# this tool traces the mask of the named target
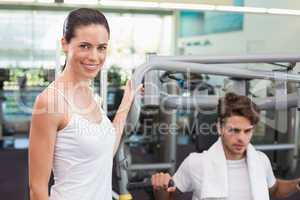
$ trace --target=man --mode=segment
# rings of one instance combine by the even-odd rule
[[[256,105],[246,96],[240,96],[229,92],[224,98],[219,99],[218,108],[218,130],[219,138],[217,142],[212,145],[209,150],[202,153],[192,153],[185,159],[173,177],[168,174],[159,173],[152,176],[152,184],[154,188],[156,199],[174,200],[177,192],[193,192],[193,200],[269,200],[269,196],[277,198],[285,197],[295,192],[300,191],[299,183],[300,179],[286,181],[275,178],[272,169],[270,162],[265,154],[254,149],[250,142],[253,135],[253,131],[256,125],[259,121],[259,111]],[[175,183],[175,187],[168,187],[168,184],[172,178]]]

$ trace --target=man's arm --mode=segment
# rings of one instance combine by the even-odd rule
[[[291,180],[283,180],[277,179],[275,184],[274,185],[274,186],[269,189],[270,193],[273,198],[281,198],[286,197],[300,190],[297,187],[298,183],[300,182],[300,178],[297,179]]]
[[[168,200],[183,199],[179,197],[181,197],[182,193],[188,192],[192,192],[193,190],[192,182],[192,178],[190,174],[191,170],[190,165],[191,155],[190,155],[183,161],[173,177],[166,173],[158,173],[152,176],[152,179],[151,179],[155,195],[155,199],[158,200]],[[169,185],[170,181],[171,179],[173,182],[173,187]]]
[[[168,192],[164,189],[154,189],[154,194],[155,200],[175,200],[175,192],[169,193],[171,192]]]
[[[176,190],[176,187],[172,186],[173,187],[169,187],[169,182],[170,182],[172,178],[171,177],[168,173],[158,173],[154,175],[153,175],[151,179],[152,184],[155,198],[155,200],[174,200],[174,194]]]

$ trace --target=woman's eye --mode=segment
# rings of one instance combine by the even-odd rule
[[[108,48],[105,46],[101,46],[97,48],[99,49],[97,50],[104,51]]]
[[[85,44],[81,44],[80,47],[82,49],[88,49],[89,47],[89,46]]]

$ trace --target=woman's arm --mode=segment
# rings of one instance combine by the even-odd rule
[[[58,115],[50,112],[48,108],[50,98],[47,98],[47,95],[40,94],[37,98],[33,110],[30,130],[29,143],[29,176],[30,198],[32,200],[48,200],[48,184],[52,166],[54,147],[57,129],[59,123],[59,119]]]
[[[120,141],[122,137],[123,132],[125,125],[127,116],[134,98],[135,94],[143,90],[143,85],[141,84],[135,91],[132,87],[132,82],[130,79],[126,84],[123,97],[121,103],[113,120],[113,124],[115,128],[117,137],[114,146],[114,156],[118,148]]]

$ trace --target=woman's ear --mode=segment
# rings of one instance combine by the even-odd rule
[[[68,51],[68,43],[64,37],[62,37],[61,40],[61,45],[63,50],[66,55]]]

